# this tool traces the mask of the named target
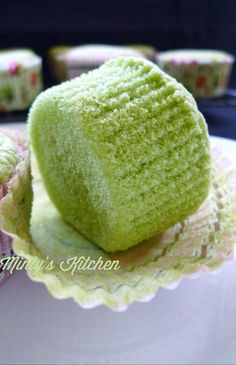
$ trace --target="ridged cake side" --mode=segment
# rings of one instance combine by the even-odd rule
[[[210,163],[207,126],[192,97],[182,86],[150,62],[136,58],[118,58],[107,63],[98,69],[71,81],[52,88],[40,95],[32,107],[29,118],[31,139],[33,147],[45,185],[53,202],[64,218],[68,222],[93,241],[108,251],[124,250],[162,231],[193,213],[207,196],[210,178]]]

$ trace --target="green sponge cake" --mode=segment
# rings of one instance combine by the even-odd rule
[[[32,145],[45,186],[52,201],[66,222],[73,226],[93,242],[109,252],[126,249],[165,230],[194,212],[207,196],[210,180],[210,161],[207,129],[203,116],[198,110],[193,98],[184,87],[149,61],[139,58],[122,57],[110,61],[94,71],[43,92],[34,103],[29,116],[29,125]]]

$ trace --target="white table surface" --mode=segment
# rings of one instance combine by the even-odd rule
[[[236,262],[232,261],[226,263],[220,271],[213,274],[208,273],[202,274],[198,279],[184,279],[175,290],[160,289],[154,299],[148,303],[135,303],[126,311],[118,314],[104,307],[88,310],[84,310],[79,307],[71,300],[57,300],[50,296],[43,285],[31,281],[24,272],[17,272],[4,284],[0,288],[1,335],[0,342],[0,364],[236,364]],[[219,138],[214,139],[236,162],[236,142]]]

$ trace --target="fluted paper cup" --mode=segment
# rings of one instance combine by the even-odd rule
[[[236,235],[236,170],[228,159],[221,152],[217,147],[213,147],[211,152],[212,156],[212,183],[208,197],[194,215],[170,228],[158,237],[154,237],[129,250],[112,254],[105,253],[102,249],[90,242],[71,226],[64,222],[50,200],[44,188],[34,158],[32,165],[34,198],[29,231],[29,223],[23,214],[18,213],[27,205],[27,213],[30,200],[30,172],[26,162],[10,188],[12,195],[7,194],[4,199],[5,203],[1,205],[1,214],[3,218],[3,229],[13,234],[15,252],[27,260],[27,268],[29,276],[34,280],[44,283],[51,294],[57,298],[73,298],[81,307],[90,308],[102,304],[116,310],[122,310],[128,307],[133,301],[146,301],[151,299],[160,287],[170,288],[175,287],[182,278],[195,276],[202,272],[214,270],[220,267],[225,261],[233,258]],[[21,196],[21,201],[12,199],[12,196]],[[25,187],[19,195],[19,186]]]

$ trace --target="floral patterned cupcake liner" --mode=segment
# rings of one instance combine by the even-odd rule
[[[231,72],[232,66],[234,60],[232,56],[227,53],[216,51],[180,50],[178,51],[173,51],[163,52],[157,55],[157,62],[162,69],[180,82],[197,98],[210,98],[223,96],[228,85]]]
[[[41,59],[32,52],[28,50],[11,50],[0,52],[0,112],[4,112],[16,110],[23,110],[29,107],[36,97],[42,90],[42,82],[41,67],[42,69]]]

